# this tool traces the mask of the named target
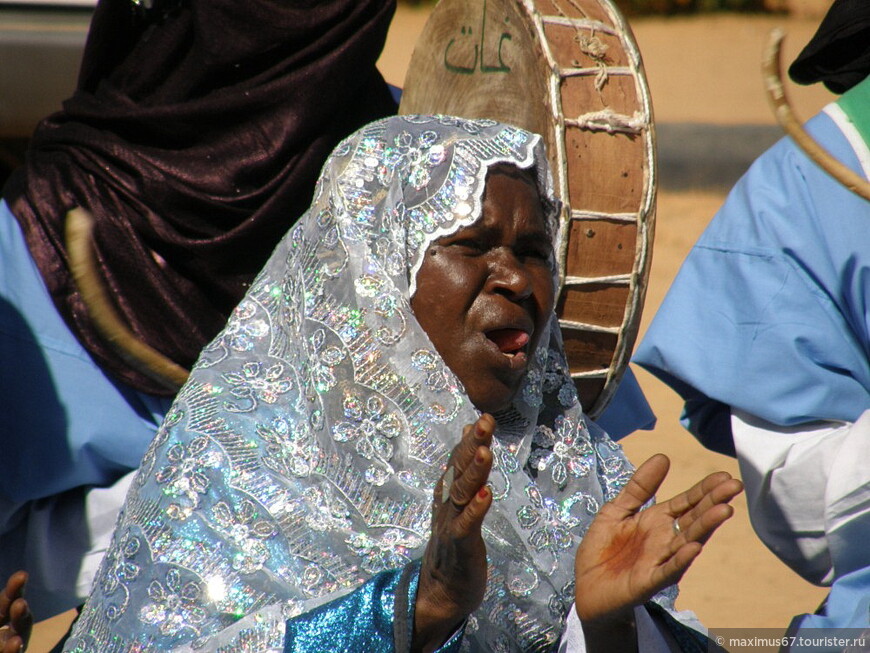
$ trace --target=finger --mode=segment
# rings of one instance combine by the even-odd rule
[[[489,477],[489,472],[492,466],[492,453],[489,449],[495,429],[495,421],[491,415],[483,414],[473,425],[465,429],[461,442],[454,448],[451,460],[442,478],[442,483],[446,485],[441,494],[442,498],[449,497],[460,511],[471,499]]]
[[[638,467],[626,485],[612,502],[613,505],[628,512],[636,512],[648,501],[654,496],[667,474],[669,469],[670,462],[667,456],[659,453],[654,455]]]
[[[480,536],[483,520],[491,505],[493,500],[492,493],[488,487],[482,486],[477,492],[468,504],[456,518],[454,522],[454,535],[458,538],[465,538],[475,535]]]
[[[731,475],[724,471],[720,471],[709,475],[697,483],[687,490],[676,495],[664,503],[673,516],[679,516],[687,512],[700,503],[709,492],[722,483],[731,479]]]
[[[488,447],[480,446],[475,453],[472,463],[466,467],[465,472],[453,481],[449,495],[454,508],[461,512],[466,505],[470,503],[487,481],[492,467],[492,452]]]
[[[743,483],[726,474],[718,479],[718,484],[709,488],[700,500],[688,511],[679,515],[678,522],[681,530],[688,531],[693,523],[714,506],[728,503],[743,491]]]
[[[2,642],[3,647],[2,649],[2,653],[21,653],[24,649],[24,641],[20,636],[14,635]]]
[[[491,466],[491,453],[489,449],[495,428],[495,420],[490,414],[484,414],[472,425],[466,425],[463,429],[463,436],[460,442],[454,447],[445,470],[435,487],[434,492],[436,513],[439,506],[449,498],[456,504],[456,514],[462,509],[485,482],[488,477]],[[475,468],[475,457],[482,457],[485,469],[476,468],[469,479],[464,480],[457,488],[457,481],[463,477],[470,468]],[[481,454],[480,449],[484,449],[487,453]]]
[[[474,424],[466,424],[462,430],[462,436],[459,443],[451,450],[445,469],[435,486],[434,491],[434,504],[436,507],[445,501],[444,491],[445,485],[449,493],[449,489],[452,484],[457,472],[457,464],[464,468],[467,463],[465,459],[469,454],[473,456],[473,446],[468,446],[469,435],[474,427]]]
[[[688,542],[679,547],[672,556],[653,572],[653,581],[654,589],[651,595],[670,585],[677,583],[702,551],[703,547],[699,542]]]
[[[448,463],[456,468],[457,475],[461,475],[472,460],[479,446],[490,447],[495,427],[495,419],[490,415],[485,413],[480,416],[476,422],[463,428],[463,435],[460,441],[451,453]]]
[[[692,542],[705,543],[720,526],[733,516],[734,508],[727,504],[718,504],[705,511],[700,517],[692,522],[683,532],[683,536],[687,542]]]
[[[8,619],[10,605],[17,599],[23,595],[28,576],[27,572],[20,570],[12,574],[7,581],[2,593],[0,593],[0,625],[3,625]]]
[[[12,604],[10,610],[10,625],[14,633],[20,637],[25,642],[29,641],[33,624],[33,618],[26,600],[22,598],[18,598]]]

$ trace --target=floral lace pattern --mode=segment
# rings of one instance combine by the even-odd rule
[[[595,465],[594,454],[587,428],[583,422],[577,423],[572,417],[560,415],[555,419],[555,430],[546,425],[539,425],[535,432],[533,442],[541,447],[533,452],[530,458],[530,465],[541,472],[549,471],[553,481],[560,489],[565,487],[569,477],[582,478],[589,474]]]
[[[431,241],[480,219],[485,172],[498,162],[534,169],[554,240],[556,204],[540,137],[492,121],[406,115],[376,122],[344,141],[329,159],[316,188],[312,207],[286,235],[223,330],[204,351],[148,453],[127,502],[98,581],[67,646],[68,650],[97,650],[110,653],[185,647],[201,650],[266,650],[281,639],[284,618],[303,613],[359,585],[374,574],[420,557],[428,541],[433,487],[463,427],[478,415],[409,309],[423,255]],[[585,421],[567,371],[555,314],[511,409],[498,416],[492,476],[494,503],[485,523],[491,581],[483,605],[470,619],[463,650],[549,651],[557,640],[569,602],[574,550],[598,507],[624,485],[631,468],[615,444]]]
[[[393,458],[394,446],[391,441],[399,436],[402,430],[402,424],[395,412],[386,412],[384,400],[374,395],[363,402],[360,396],[348,393],[343,401],[345,421],[340,422],[333,428],[333,438],[338,442],[355,441],[355,450],[364,458],[373,462],[365,471],[365,481],[378,486],[383,485],[394,471],[389,462]]]
[[[206,612],[201,606],[202,587],[198,582],[191,580],[183,582],[179,570],[169,569],[163,582],[155,580],[148,585],[147,594],[150,601],[143,606],[140,612],[140,618],[143,623],[155,626],[162,635],[175,636],[187,629],[198,635],[198,627],[206,620]]]

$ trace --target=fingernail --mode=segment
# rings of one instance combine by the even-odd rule
[[[484,456],[480,449],[479,448],[476,452],[475,457],[475,462],[478,464],[483,464],[484,462]]]
[[[488,493],[488,489],[487,486],[483,486],[478,492],[477,494],[480,499],[485,499]]]
[[[485,432],[483,428],[479,422],[475,424],[475,434],[477,438],[481,438],[484,436]]]

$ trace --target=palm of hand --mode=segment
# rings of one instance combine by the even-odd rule
[[[575,561],[575,599],[578,615],[585,623],[619,618],[667,586],[677,582],[703,548],[703,544],[734,511],[727,503],[742,490],[742,484],[723,472],[712,474],[688,490],[667,501],[641,511],[642,506],[652,498],[667,474],[670,461],[660,453],[640,466],[622,492],[599,512],[580,544]]]
[[[671,579],[672,572],[667,564],[672,555],[675,537],[672,527],[672,518],[659,511],[646,510],[636,514],[629,514],[612,504],[606,504],[582,540],[575,563],[575,578],[582,578],[583,592],[578,591],[576,599],[578,614],[588,621],[619,612],[627,606],[645,602],[659,589],[676,581]]]

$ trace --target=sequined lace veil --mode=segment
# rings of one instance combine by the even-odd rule
[[[282,241],[220,334],[205,350],[149,450],[130,493],[99,578],[66,650],[113,651],[158,649],[281,651],[284,621],[347,592],[381,570],[398,567],[421,556],[427,540],[433,487],[464,424],[474,421],[477,412],[416,321],[408,305],[423,254],[432,241],[479,219],[486,170],[499,161],[535,170],[556,240],[556,206],[541,138],[505,124],[443,117],[403,116],[372,123],[343,142],[325,164],[311,208]],[[545,651],[554,648],[573,597],[573,558],[578,543],[600,505],[614,495],[631,474],[630,465],[609,437],[583,417],[564,359],[557,318],[553,315],[513,406],[498,418],[492,478],[494,504],[484,523],[491,576],[483,606],[469,618],[465,648],[476,651]]]

